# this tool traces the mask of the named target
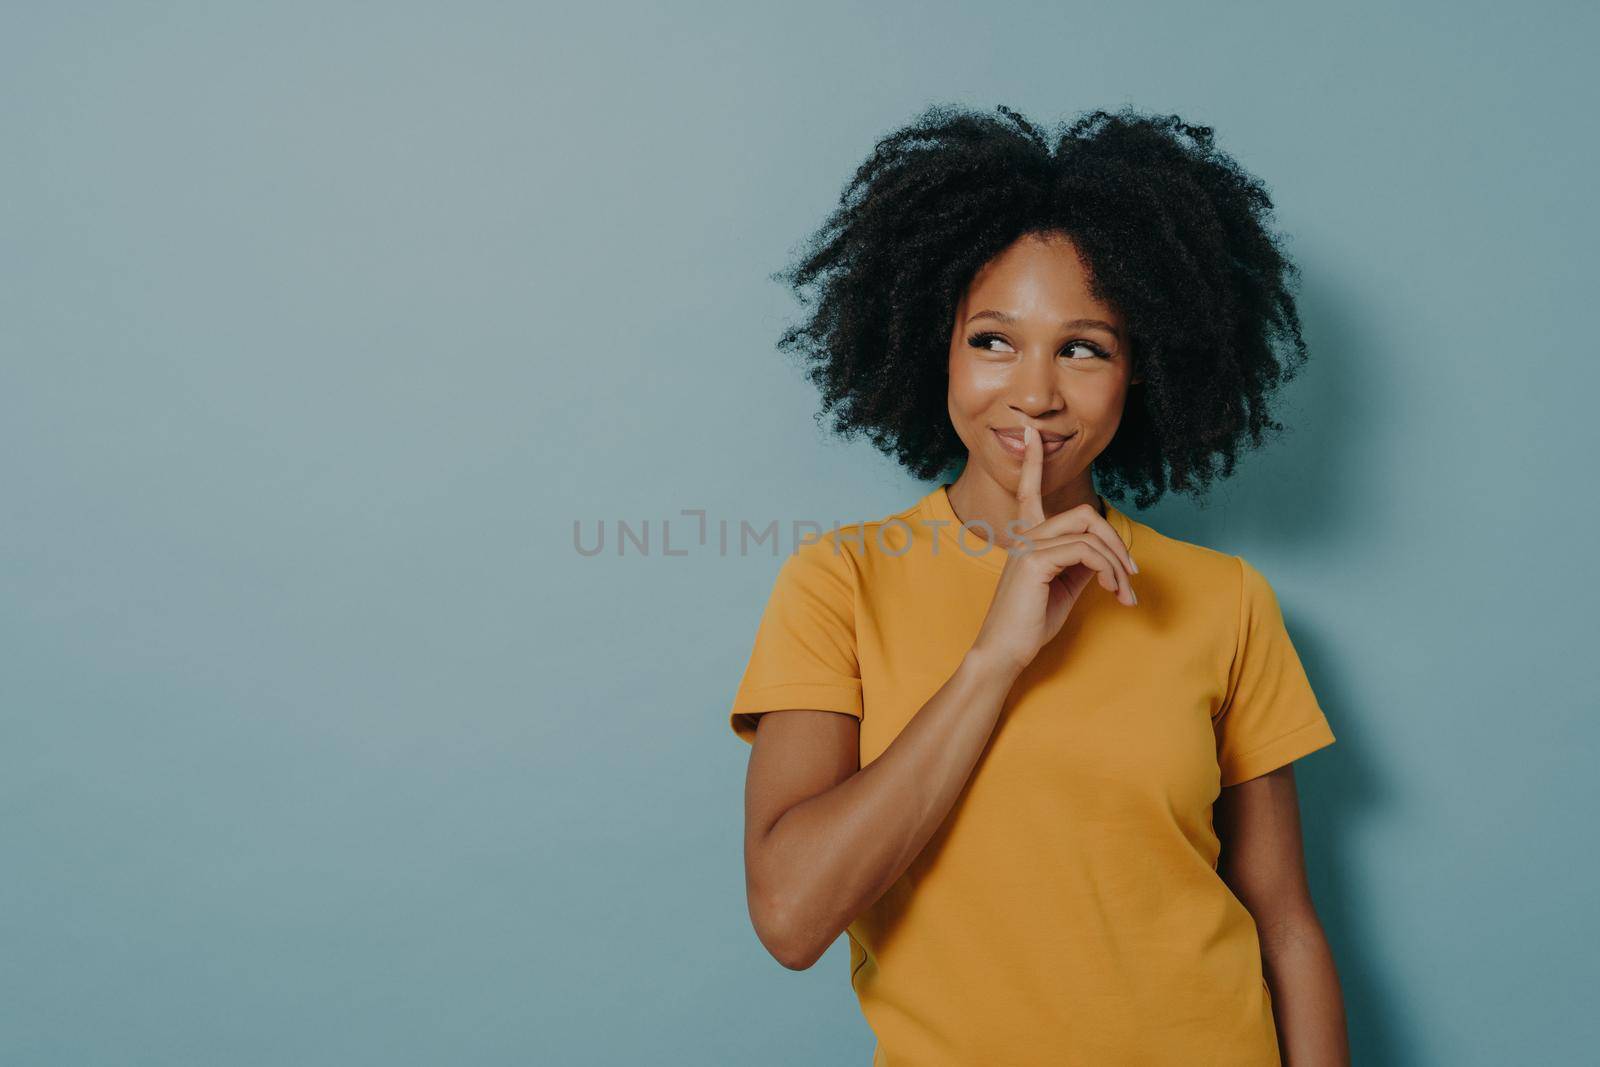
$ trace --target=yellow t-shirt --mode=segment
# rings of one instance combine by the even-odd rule
[[[1220,850],[1211,815],[1219,789],[1262,774],[1334,742],[1265,578],[1240,557],[1165,536],[1100,500],[1142,570],[1131,578],[1140,603],[1126,607],[1092,581],[1062,628],[1013,685],[987,747],[946,819],[901,878],[849,926],[851,982],[877,1041],[874,1067],[1272,1065],[1280,1063],[1254,919],[1215,871]],[[986,615],[1007,554],[960,525],[942,485],[903,512],[834,530],[797,548],[781,566],[731,709],[730,726],[749,743],[760,712],[796,708],[831,710],[860,718],[860,764],[876,759],[955,670]]]

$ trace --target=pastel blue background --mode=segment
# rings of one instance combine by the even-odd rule
[[[797,308],[772,280],[876,139],[933,101],[1013,106],[1043,123],[1125,103],[1202,122],[1273,190],[1298,263],[1311,365],[1285,398],[1291,433],[1200,508],[1178,497],[1139,517],[1175,535],[1246,555],[1271,579],[1340,742],[1299,764],[1313,889],[1339,959],[1358,1064],[1592,1063],[1597,972],[1595,502],[1596,12],[1586,4],[1366,3],[495,5],[491,3],[8,4],[0,30],[0,1060],[8,1064],[867,1064],[873,1043],[850,990],[844,939],[809,972],[787,972],[762,952],[744,910],[740,830],[746,749],[725,720],[778,561],[695,545],[686,507],[728,520],[849,522],[901,509],[927,490],[868,447],[819,434],[811,389],[772,345]],[[651,520],[651,553],[579,555],[572,525]]]

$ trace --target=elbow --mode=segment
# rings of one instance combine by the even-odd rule
[[[769,953],[785,968],[792,971],[804,971],[813,966],[826,950],[826,946],[821,947],[797,938],[767,945]]]
[[[783,966],[792,971],[804,971],[809,969],[824,955],[832,940],[824,941],[811,937],[796,935],[789,938],[783,945],[783,952],[773,952],[774,957]]]
[[[796,921],[793,908],[775,900],[759,900],[753,895],[750,901],[750,915],[758,938],[771,956],[785,968],[794,971],[808,970],[826,952],[827,944],[818,944],[816,938],[807,936],[804,923]]]
[[[786,947],[782,948],[769,946],[769,951],[776,960],[785,968],[792,971],[806,971],[820,958],[820,954],[802,945],[797,947]]]

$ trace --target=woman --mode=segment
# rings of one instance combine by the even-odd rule
[[[1348,1062],[1341,996],[1332,957],[1307,889],[1292,761],[1334,742],[1265,578],[1243,558],[1165,536],[1109,503],[1127,489],[1144,508],[1169,488],[1199,494],[1272,428],[1266,401],[1306,354],[1290,285],[1296,273],[1268,229],[1269,195],[1212,143],[1211,129],[1131,112],[1087,114],[1051,142],[1009,108],[999,117],[936,107],[879,144],[789,278],[819,291],[811,321],[784,334],[782,347],[804,351],[838,431],[864,434],[921,479],[961,464],[960,475],[899,512],[801,544],[780,569],[730,714],[731,727],[750,744],[745,849],[749,911],[760,940],[787,968],[808,968],[844,930],[850,939],[852,984],[877,1038],[875,1065],[1316,1065]]]

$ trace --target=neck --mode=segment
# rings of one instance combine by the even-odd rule
[[[952,509],[962,523],[986,523],[996,545],[1006,546],[1016,539],[1007,532],[1007,524],[1017,517],[1016,481],[1020,468],[1013,474],[1009,485],[1001,483],[984,471],[970,463],[946,492]],[[1089,469],[1059,487],[1044,489],[1041,501],[1046,518],[1086,502],[1104,515]],[[966,536],[984,537],[985,526],[974,526]]]

